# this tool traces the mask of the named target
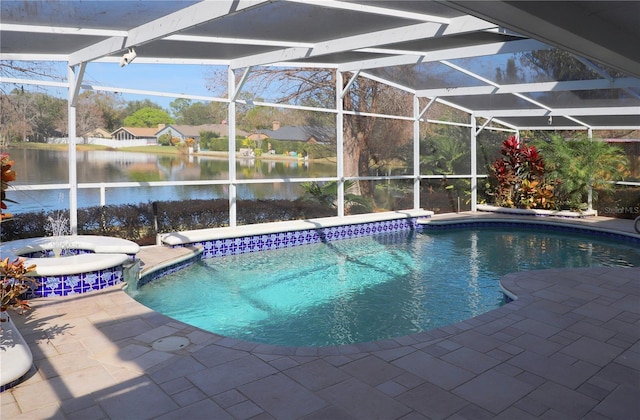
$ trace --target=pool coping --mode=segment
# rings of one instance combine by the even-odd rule
[[[35,264],[37,269],[29,275],[36,277],[48,277],[68,275],[98,271],[120,266],[133,259],[140,249],[139,245],[134,242],[119,238],[94,235],[67,235],[56,237],[44,237],[30,238],[0,243],[0,253],[3,259],[8,257],[11,262],[18,258],[25,258],[25,266]],[[62,245],[62,248],[76,251],[89,252],[79,254],[38,258],[29,255],[40,252],[53,250],[57,245]]]
[[[620,240],[630,240],[634,242],[640,241],[640,234],[610,227],[602,227],[586,224],[583,218],[578,219],[550,216],[546,216],[542,217],[533,215],[498,215],[487,212],[483,217],[458,217],[451,219],[439,219],[435,217],[416,221],[419,225],[446,228],[456,228],[460,226],[474,225],[481,226],[501,225],[510,227],[517,226],[545,226],[568,232],[578,232]]]
[[[531,209],[527,209],[504,207],[482,204],[477,204],[477,211],[482,212],[486,212],[517,215],[525,215],[541,217],[559,217],[571,219],[572,218],[585,218],[597,216],[598,214],[596,210],[590,209],[581,211],[561,210]]]
[[[433,216],[434,212],[420,209],[396,211],[373,213],[358,215],[350,215],[342,217],[331,217],[312,219],[275,222],[251,225],[244,225],[233,227],[209,228],[169,233],[160,235],[162,243],[169,246],[181,246],[206,241],[272,234],[276,233],[328,228],[346,225],[370,223],[402,219],[429,217]]]

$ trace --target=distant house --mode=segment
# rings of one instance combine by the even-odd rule
[[[169,133],[172,137],[176,137],[183,141],[188,138],[192,138],[198,142],[200,141],[201,132],[211,132],[219,134],[222,137],[228,137],[229,133],[229,126],[226,124],[215,124],[193,125],[183,125],[172,124],[168,125],[160,125],[159,129],[156,133],[156,138]],[[236,129],[236,135],[239,136],[246,137],[248,133],[242,130]]]
[[[329,143],[333,137],[335,139],[335,132],[321,127],[291,126],[281,126],[280,122],[274,120],[272,130],[258,130],[248,136],[249,139],[257,141],[261,140],[270,139],[284,141],[290,141],[310,143]]]
[[[82,137],[89,138],[98,138],[111,139],[112,137],[111,133],[109,133],[106,129],[102,128],[96,128],[92,130],[90,130],[82,134]]]
[[[118,140],[147,140],[147,142],[157,142],[156,134],[158,130],[157,128],[135,127],[120,127],[111,134],[112,138]]]

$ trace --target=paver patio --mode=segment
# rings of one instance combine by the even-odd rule
[[[46,298],[33,301],[34,310],[24,316],[12,315],[34,354],[34,366],[24,382],[0,394],[2,419],[101,419],[187,418],[200,419],[360,419],[493,418],[632,419],[640,416],[640,268],[594,268],[567,270],[557,269],[514,273],[503,277],[503,284],[520,298],[516,301],[478,317],[449,326],[406,337],[356,345],[321,348],[293,348],[250,343],[214,335],[163,316],[135,302],[119,287],[67,298]],[[175,336],[188,338],[188,345],[172,352],[154,349],[155,340]],[[141,257],[147,265],[156,264],[144,256],[172,253],[169,248],[143,250]]]

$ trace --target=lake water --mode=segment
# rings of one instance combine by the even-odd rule
[[[77,183],[178,181],[199,180],[224,180],[228,178],[228,163],[226,159],[202,156],[190,156],[162,155],[115,151],[78,151],[77,156]],[[68,183],[68,153],[64,151],[21,149],[8,148],[15,163],[13,167],[17,174],[17,179],[12,185],[35,185]],[[159,201],[228,198],[227,187],[220,185],[206,186],[175,186],[123,188],[106,188],[106,204],[133,204]],[[239,159],[236,164],[237,179],[258,179],[328,177],[336,175],[336,166],[329,163],[294,161],[271,161],[251,159]],[[6,196],[19,204],[8,203],[9,212],[15,214],[35,211],[64,209],[68,208],[68,189],[17,191],[9,189]],[[304,192],[298,184],[267,184],[238,185],[238,199],[296,199]],[[78,208],[100,205],[100,190],[95,188],[89,189],[80,188],[78,192]]]

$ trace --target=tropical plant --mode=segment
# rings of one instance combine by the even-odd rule
[[[32,265],[25,267],[25,258],[18,258],[13,261],[6,258],[0,262],[0,278],[1,282],[0,299],[0,310],[3,311],[10,307],[18,307],[22,309],[29,309],[28,303],[19,297],[33,287],[37,287],[37,283],[33,278],[27,277],[27,274],[35,270],[36,266]],[[0,159],[2,163],[1,184],[1,189],[2,195],[0,203],[0,208],[3,210],[7,208],[5,202],[6,201],[5,192],[9,185],[8,182],[16,180],[16,174],[11,168],[14,162],[10,158],[9,154],[0,154]],[[0,222],[11,215],[5,213],[1,213]]]
[[[336,181],[332,181],[324,183],[319,183],[315,182],[305,182],[300,185],[306,190],[301,199],[308,201],[314,201],[326,207],[335,208],[338,196],[338,185]],[[368,198],[355,194],[345,193],[344,197],[345,201],[345,207],[352,213],[368,213],[373,210],[371,202]],[[354,181],[345,181],[344,186],[345,192],[354,185]]]
[[[421,148],[421,172],[432,175],[445,175],[441,181],[441,186],[447,193],[451,208],[456,208],[456,202],[453,192],[458,185],[464,189],[456,191],[457,195],[463,194],[469,189],[461,183],[456,183],[452,184],[446,176],[468,171],[464,166],[469,166],[470,158],[470,148],[461,141],[460,137],[463,133],[451,131],[449,127],[446,127],[445,134],[437,134],[432,136],[428,136],[422,141]]]
[[[22,311],[30,308],[27,301],[22,299],[21,296],[31,289],[38,287],[38,284],[34,278],[28,276],[28,273],[33,272],[36,267],[35,263],[29,266],[25,266],[25,259],[20,257],[10,262],[9,258],[0,261],[0,275],[2,283],[0,294],[0,310],[5,311],[10,307],[18,308]]]
[[[525,144],[521,144],[515,136],[511,136],[508,140],[504,141],[501,150],[501,157],[494,162],[490,169],[489,185],[488,192],[494,199],[496,205],[505,207],[550,209],[555,207],[553,191],[554,187],[545,180],[545,162],[535,146],[529,146]]]
[[[467,164],[470,160],[470,148],[461,141],[444,135],[437,135],[424,139],[422,148],[428,148],[429,150],[422,153],[420,162],[424,172],[430,174],[441,174],[450,175],[455,173],[456,169]]]
[[[9,182],[16,180],[16,173],[11,169],[14,161],[10,159],[10,154],[5,153],[0,154],[1,170],[1,181],[0,204],[0,220],[10,218],[12,214],[4,212],[7,208],[6,202],[14,202],[6,198],[5,192],[9,186]]]
[[[544,154],[547,165],[547,177],[555,180],[555,191],[556,201],[560,207],[578,210],[586,208],[590,189],[593,188],[593,199],[597,201],[597,190],[610,192],[613,188],[611,181],[622,180],[629,169],[629,161],[622,149],[600,140],[589,139],[585,136],[570,140],[564,140],[561,136],[555,135],[548,141],[535,141],[536,147]]]

